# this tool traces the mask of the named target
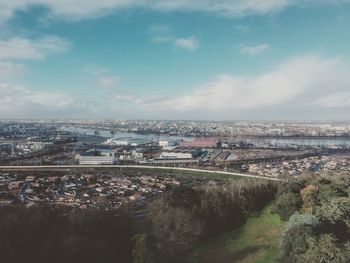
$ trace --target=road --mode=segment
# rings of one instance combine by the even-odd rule
[[[73,169],[96,168],[111,168],[109,169],[118,168],[123,168],[146,169],[172,170],[184,171],[197,172],[215,174],[219,174],[237,176],[241,177],[261,179],[277,181],[282,181],[282,179],[276,178],[259,176],[255,175],[240,173],[231,172],[223,171],[218,171],[199,169],[189,168],[175,167],[155,166],[133,165],[58,165],[60,166],[54,165],[49,166],[0,166],[0,171],[45,171],[56,170],[54,171],[61,170]]]

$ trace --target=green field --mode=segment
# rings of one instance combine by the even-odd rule
[[[217,263],[230,263],[234,262],[251,263],[267,263],[276,262],[279,252],[278,245],[284,228],[284,224],[280,219],[278,215],[271,213],[271,205],[263,210],[259,216],[249,218],[243,227],[225,233],[216,238],[201,244],[198,244],[187,256],[184,262],[189,263]]]

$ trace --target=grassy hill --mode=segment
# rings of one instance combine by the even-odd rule
[[[213,263],[217,262],[224,263],[240,262],[245,263],[255,262],[266,263],[276,262],[279,253],[278,246],[285,224],[284,222],[280,220],[279,216],[271,213],[271,205],[265,208],[258,216],[249,218],[243,227],[222,234],[216,238],[196,246],[191,253],[189,253],[184,261],[187,263],[203,263],[207,262]]]

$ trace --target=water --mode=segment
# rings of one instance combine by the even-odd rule
[[[252,143],[257,146],[273,145],[276,146],[302,146],[337,147],[341,146],[346,147],[350,147],[350,139],[336,138],[326,138],[328,139],[320,138],[316,139],[298,138],[281,139],[279,138],[273,138],[269,139],[248,139],[242,140],[248,143]],[[148,140],[156,142],[160,140],[166,140],[171,141],[178,140],[189,141],[193,141],[193,137],[179,136],[162,135],[152,134],[140,134],[129,132],[118,132],[118,131],[114,134],[107,130],[99,130],[99,136],[105,138],[120,138],[143,139]],[[95,135],[95,130],[93,129],[70,127],[61,127],[60,129],[63,131],[87,135]]]
[[[175,141],[173,140],[193,141],[193,138],[184,136],[172,136],[168,135],[146,134],[140,134],[129,132],[122,132],[116,131],[113,135],[110,131],[104,130],[99,130],[99,136],[107,139],[108,138],[122,138],[139,139],[143,139],[153,141],[155,142],[161,140]],[[82,128],[68,127],[61,127],[60,130],[64,131],[69,132],[87,135],[95,135],[95,130],[93,129]]]
[[[326,147],[330,147],[334,146],[335,147],[339,146],[350,147],[350,139],[343,139],[331,138],[323,139],[325,138],[313,139],[302,138],[294,139],[293,138],[287,139],[273,138],[271,139],[247,139],[246,142],[252,143],[259,146],[271,144],[271,145],[280,146],[313,146]]]

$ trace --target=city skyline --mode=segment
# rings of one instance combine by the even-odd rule
[[[31,1],[9,1],[0,4],[0,119],[14,118],[119,119],[206,119],[229,120],[236,119],[259,120],[347,120],[350,107],[350,58],[348,26],[350,20],[350,1],[291,1],[287,0],[251,1],[205,0],[199,4],[194,1],[105,0],[101,1],[56,1],[35,0]]]

